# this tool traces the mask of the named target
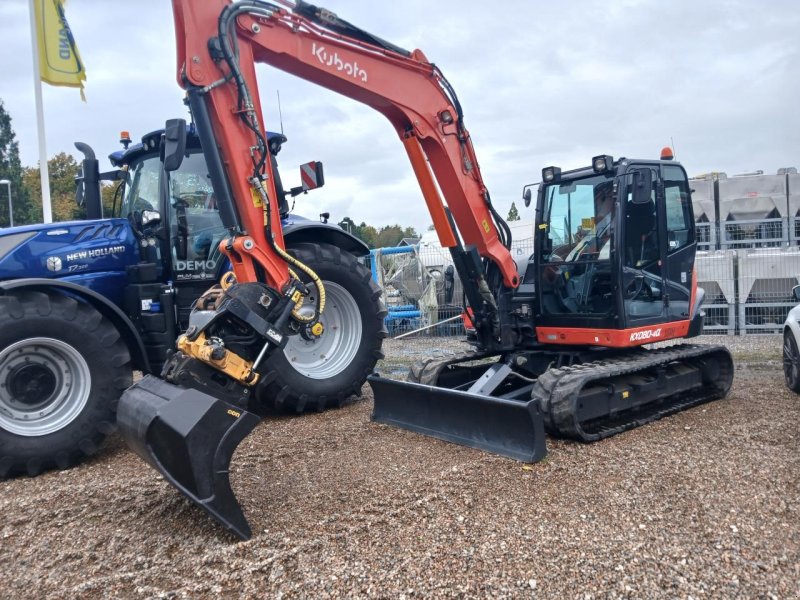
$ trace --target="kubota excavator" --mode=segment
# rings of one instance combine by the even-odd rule
[[[568,172],[546,167],[537,194],[535,252],[531,259],[517,265],[509,252],[511,232],[492,206],[455,91],[439,69],[420,50],[407,51],[358,28],[322,8],[302,2],[247,0],[173,0],[178,52],[178,83],[185,89],[228,238],[219,246],[231,262],[233,273],[199,299],[187,330],[159,378],[148,376],[125,392],[118,410],[119,428],[130,446],[180,490],[237,535],[247,539],[252,533],[229,484],[228,469],[234,449],[262,418],[255,387],[272,376],[264,361],[293,335],[313,339],[326,333],[320,320],[327,298],[317,274],[284,251],[274,181],[255,75],[255,62],[264,62],[373,107],[389,119],[405,147],[442,245],[449,249],[464,290],[471,353],[430,360],[414,369],[406,383],[371,375],[375,403],[372,419],[533,463],[546,455],[545,432],[590,442],[726,394],[732,382],[732,359],[724,347],[678,345],[647,350],[643,344],[698,335],[702,328],[702,291],[696,287],[694,222],[686,171],[668,155],[659,160],[614,159],[606,155],[594,157],[589,167]],[[162,140],[165,172],[181,161],[186,126],[173,123]],[[531,185],[523,190],[526,206],[532,201]]]

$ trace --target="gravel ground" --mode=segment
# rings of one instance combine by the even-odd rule
[[[102,454],[74,470],[0,482],[0,598],[333,597],[685,597],[800,598],[800,399],[785,388],[780,370],[779,337],[702,338],[731,345],[739,365],[729,397],[590,446],[549,439],[549,458],[531,466],[368,422],[372,400],[366,387],[363,400],[335,412],[267,420],[241,445],[233,461],[232,484],[255,531],[252,541],[237,544],[115,439]],[[449,339],[388,341],[384,372],[397,372],[418,357],[459,344]]]

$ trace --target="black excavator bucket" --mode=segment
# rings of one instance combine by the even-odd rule
[[[251,538],[251,530],[230,485],[228,473],[230,461],[237,446],[261,420],[258,416],[197,390],[183,388],[149,375],[123,393],[118,410],[118,426],[129,447],[159,472],[182,493],[236,535],[245,540]]]
[[[368,379],[373,391],[374,399],[373,421],[394,426],[462,445],[476,448],[528,463],[537,462],[546,456],[544,421],[537,402],[530,400],[522,401],[415,383],[393,380],[372,374]]]

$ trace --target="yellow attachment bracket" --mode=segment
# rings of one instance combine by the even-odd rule
[[[223,290],[227,290],[233,285],[237,283],[236,277],[233,271],[229,271],[222,275],[220,280],[220,284]]]
[[[246,386],[254,386],[258,381],[259,375],[252,370],[252,363],[244,359],[223,347],[210,341],[202,333],[194,340],[190,340],[187,335],[181,335],[177,341],[177,348],[185,354],[211,366]]]
[[[324,331],[324,326],[319,322],[318,322],[311,326],[311,333],[316,336],[321,336]]]

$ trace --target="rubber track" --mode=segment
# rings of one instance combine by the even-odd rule
[[[494,356],[499,356],[499,354],[490,352],[481,352],[473,350],[469,350],[457,353],[443,353],[438,356],[430,357],[426,358],[412,366],[407,376],[407,381],[427,385],[436,386],[438,382],[439,376],[446,367],[452,364],[484,359]]]
[[[540,402],[548,432],[554,435],[575,439],[585,442],[592,442],[645,424],[675,413],[724,396],[730,388],[733,372],[733,364],[727,349],[721,346],[679,345],[621,357],[612,360],[587,363],[548,370],[538,378],[532,392],[532,398]],[[592,433],[585,432],[575,418],[577,400],[582,389],[592,382],[644,371],[673,362],[684,362],[711,357],[723,352],[726,360],[719,360],[719,370],[716,385],[702,387],[687,399],[669,404],[660,409],[647,412],[646,405],[635,412],[630,420],[621,422],[617,421]],[[667,399],[660,399],[660,405]]]

